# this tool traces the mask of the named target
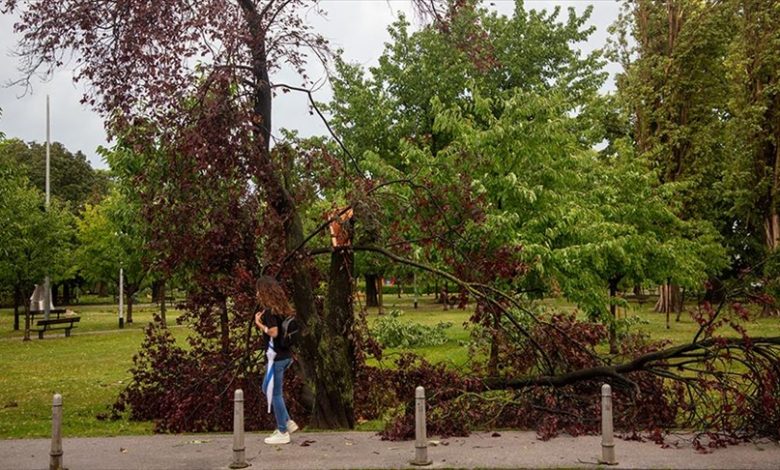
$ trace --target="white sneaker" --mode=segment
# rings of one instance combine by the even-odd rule
[[[295,432],[299,429],[299,426],[292,420],[288,420],[286,424],[287,424],[288,433],[291,434]]]
[[[271,445],[287,444],[290,443],[290,437],[289,433],[282,433],[277,429],[268,437],[264,439],[264,443]]]

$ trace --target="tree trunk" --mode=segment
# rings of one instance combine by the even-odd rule
[[[399,281],[397,284],[397,298],[400,299],[402,298],[402,285]]]
[[[376,278],[377,276],[373,274],[365,274],[364,276],[366,287],[366,307],[377,307],[378,305],[377,291]]]
[[[616,296],[619,279],[612,278],[609,282],[610,308],[610,316],[611,314],[609,329],[609,350],[610,354],[618,354],[619,350],[618,350],[616,334],[616,328],[617,316],[615,300]]]
[[[223,297],[224,298],[220,298],[219,306],[220,312],[220,328],[221,350],[223,356],[227,358],[230,350],[230,338],[229,319],[227,303],[227,299]]]
[[[25,301],[24,303],[25,321],[24,336],[23,341],[29,341],[30,339],[31,318],[30,317],[30,303]],[[29,295],[24,297],[29,298]]]
[[[63,304],[66,305],[71,305],[71,287],[72,281],[68,280],[63,283]]]
[[[20,327],[20,322],[19,315],[20,317],[19,307],[22,295],[21,294],[21,290],[18,284],[14,286],[14,331],[18,331]]]
[[[726,292],[725,286],[719,278],[713,277],[708,280],[708,281],[704,297],[704,300],[713,304],[717,304],[725,300]]]
[[[780,217],[773,206],[774,198],[771,194],[768,198],[770,207],[767,215],[764,220],[765,236],[765,243],[767,251],[767,255],[770,256],[776,251],[780,242]],[[775,302],[764,304],[761,315],[763,317],[768,317],[778,315],[779,310]],[[774,174],[773,181],[777,178],[777,173]],[[773,187],[771,192],[773,193],[776,189]]]
[[[166,285],[165,280],[161,280],[159,285],[160,307],[160,312],[161,322],[163,326],[167,326],[166,313]]]
[[[377,298],[378,314],[380,315],[384,314],[383,307],[383,288],[384,280],[383,276],[379,276],[376,280],[377,290]]]
[[[159,303],[160,301],[160,282],[161,281],[157,280],[153,282],[152,283],[151,287],[152,293],[152,302],[155,303]]]
[[[680,294],[676,307],[677,314],[676,315],[675,321],[678,322],[680,321],[683,310],[684,301],[685,295],[685,289],[680,289]]]
[[[449,301],[448,284],[445,282],[444,286],[441,292],[440,299],[441,303],[443,303],[443,308],[445,311],[448,310],[449,306]]]
[[[133,323],[133,294],[135,294],[135,290],[128,289],[124,296],[127,297],[127,318],[125,319],[125,323]]]
[[[326,314],[326,319],[323,323],[322,339],[318,345],[320,357],[328,359],[318,362],[318,377],[323,379],[317,388],[315,397],[316,405],[311,424],[316,428],[353,428],[355,423],[354,412],[354,348],[352,331],[354,323],[352,296],[352,269],[354,258],[352,250],[340,250],[332,252],[331,257]]]
[[[645,300],[645,296],[641,285],[639,284],[635,284],[633,288],[633,292],[636,299],[640,307],[642,307]]]
[[[659,297],[654,309],[657,312],[666,314],[666,326],[668,330],[670,327],[670,316],[672,312],[677,312],[682,311],[683,305],[683,298],[681,294],[680,286],[671,283],[667,283],[659,286]]]
[[[51,287],[51,306],[55,306],[60,304],[59,294],[58,296],[59,288],[59,284],[55,283],[53,283]]]
[[[343,365],[345,361],[334,359],[336,351],[323,355],[319,354],[322,322],[321,314],[317,310],[308,259],[299,256],[295,252],[303,247],[305,238],[301,218],[293,198],[285,187],[281,171],[270,155],[270,141],[272,125],[272,93],[269,75],[266,45],[265,10],[259,12],[256,4],[249,0],[240,0],[239,4],[248,26],[247,44],[251,54],[251,67],[255,86],[253,92],[253,122],[257,154],[254,168],[257,184],[262,185],[268,205],[283,222],[283,229],[286,252],[294,255],[283,268],[288,275],[292,285],[292,297],[296,312],[302,323],[302,337],[298,346],[299,358],[306,386],[314,390],[313,415],[318,416],[343,415],[348,417],[351,404],[343,401],[344,395],[328,397],[333,399],[328,410],[321,409],[323,402],[316,399],[320,390],[328,390],[330,377],[319,375],[318,371],[330,360]]]

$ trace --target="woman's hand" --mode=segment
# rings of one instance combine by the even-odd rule
[[[268,331],[267,330],[267,328],[262,322],[262,312],[257,312],[255,315],[255,323],[258,328],[264,332]]]

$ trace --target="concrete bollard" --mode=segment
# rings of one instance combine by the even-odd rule
[[[62,437],[61,431],[62,421],[62,396],[59,394],[55,394],[53,398],[52,413],[52,438],[50,456],[50,461],[49,470],[63,470],[63,460]]]
[[[427,448],[426,412],[425,392],[423,387],[418,386],[415,391],[415,432],[416,436],[415,447],[415,458],[410,462],[412,465],[421,466],[430,465],[432,461],[428,459]]]
[[[233,460],[228,468],[235,469],[246,468],[250,464],[246,462],[245,453],[244,424],[244,397],[242,389],[236,389],[234,397],[234,418],[233,441]]]
[[[610,465],[616,465],[613,435],[613,413],[611,389],[610,385],[604,384],[601,389],[602,415],[602,457],[598,463]]]

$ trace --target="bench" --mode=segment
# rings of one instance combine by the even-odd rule
[[[66,312],[66,308],[51,308],[50,311],[50,315],[55,315],[58,320],[62,314],[63,316]],[[30,318],[34,321],[36,316],[44,316],[45,312],[42,310],[30,310]]]
[[[38,320],[36,323],[39,339],[43,339],[44,332],[48,330],[59,329],[65,329],[65,336],[69,338],[71,329],[75,328],[74,323],[78,323],[80,320],[80,316],[74,316],[72,317],[67,317],[45,320]]]

